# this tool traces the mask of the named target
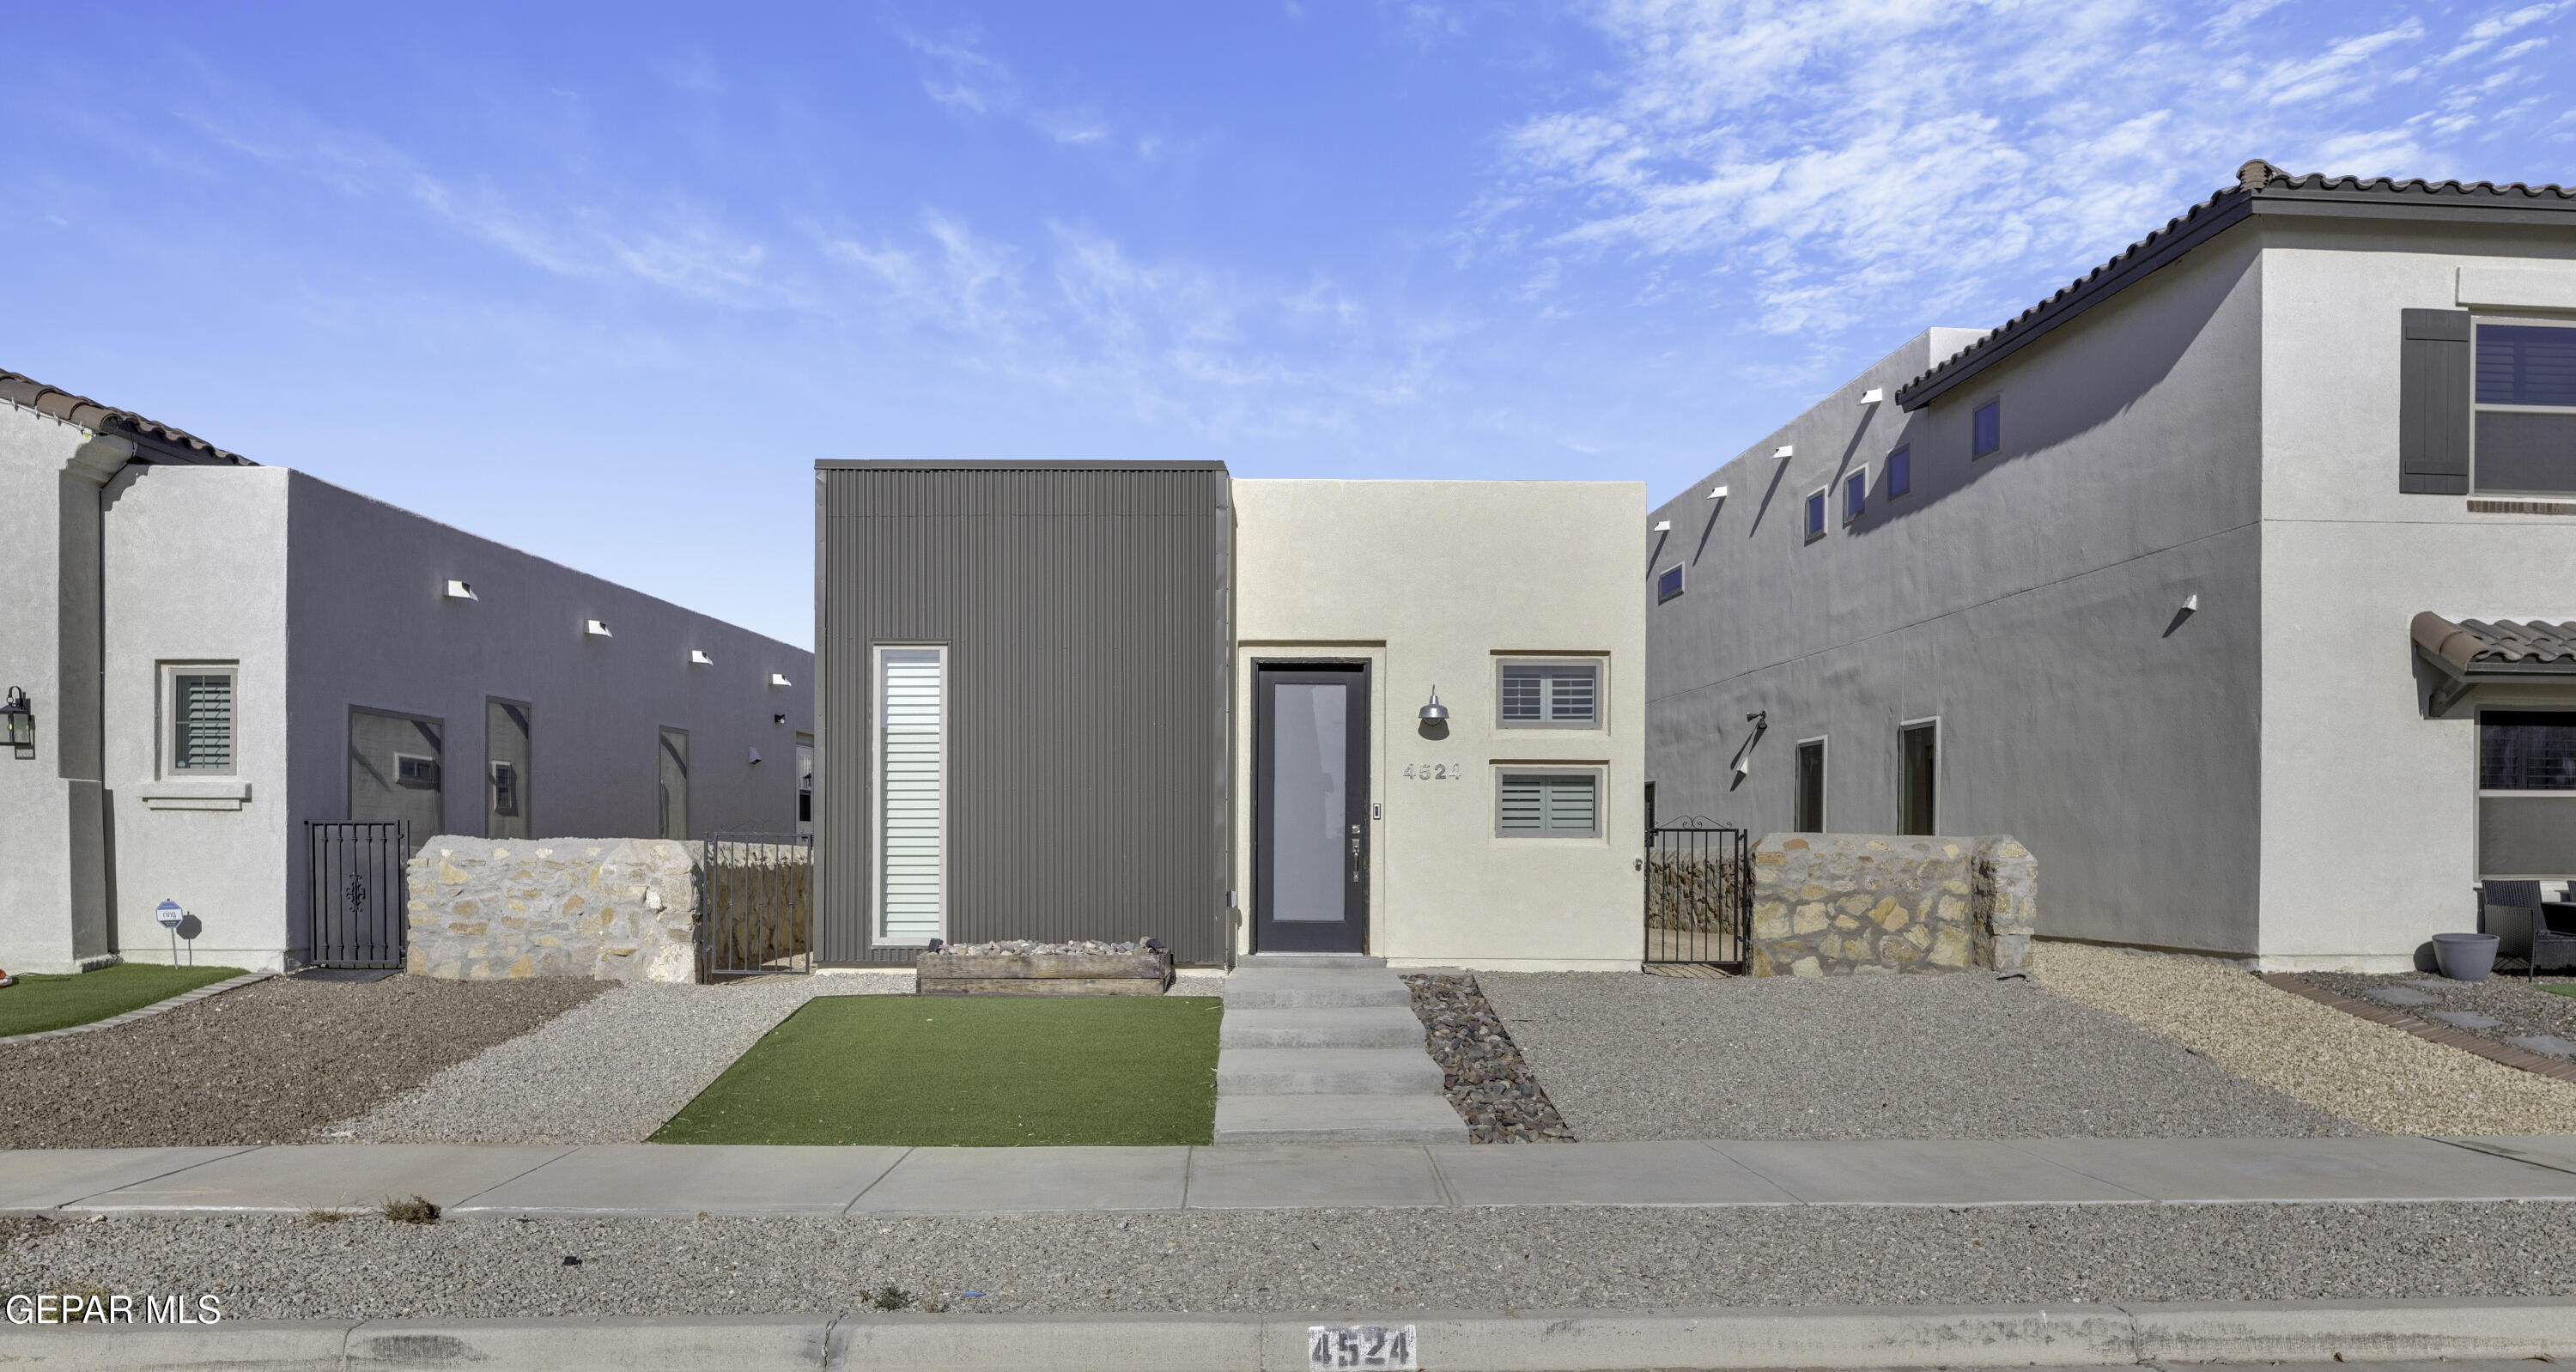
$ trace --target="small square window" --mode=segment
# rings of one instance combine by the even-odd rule
[[[1890,499],[1907,495],[1910,490],[1910,448],[1898,448],[1886,458],[1887,484],[1887,494]]]
[[[1996,400],[1977,407],[1973,413],[1973,437],[1972,456],[1981,457],[1997,452],[2000,446],[2000,401]]]
[[[1864,467],[1852,472],[1845,477],[1843,485],[1842,522],[1847,526],[1859,520],[1865,512],[1868,480],[1868,469]]]
[[[1498,726],[1504,728],[1568,728],[1595,729],[1600,727],[1600,664],[1596,662],[1530,661],[1503,660],[1498,666]]]
[[[437,789],[439,785],[439,767],[437,758],[427,755],[396,753],[395,758],[397,772],[396,783],[401,787],[420,789]]]
[[[1657,579],[1658,603],[1678,597],[1684,592],[1684,568],[1678,564],[1661,572]]]
[[[1805,519],[1804,532],[1806,540],[1811,542],[1824,537],[1826,530],[1826,511],[1827,489],[1821,487],[1807,495],[1804,508]]]
[[[236,674],[230,670],[181,668],[170,672],[171,721],[170,770],[174,773],[232,774],[235,769]]]
[[[1496,836],[1506,838],[1594,838],[1599,836],[1599,773],[1588,770],[1547,770],[1498,772]]]

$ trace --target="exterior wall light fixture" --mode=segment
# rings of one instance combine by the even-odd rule
[[[697,649],[690,649],[688,661],[691,665],[696,666],[713,665],[713,658],[703,650]]]
[[[23,689],[13,686],[8,689],[4,702],[0,700],[0,742],[11,748],[19,761],[33,759],[35,755],[34,716],[31,703]]]
[[[1714,500],[1723,500],[1729,495],[1729,487],[1725,485],[1718,485],[1711,489],[1706,498]]]
[[[1426,722],[1445,722],[1451,716],[1448,708],[1441,704],[1437,697],[1436,686],[1431,693],[1429,702],[1420,709],[1419,718]]]
[[[769,685],[773,687],[788,687],[793,685],[792,681],[782,673],[773,672],[769,678]]]
[[[1659,521],[1653,525],[1651,532],[1658,533],[1670,532],[1672,528],[1670,521]]]
[[[444,584],[443,597],[452,600],[475,601],[479,599],[469,582],[458,579],[447,579]]]
[[[773,726],[784,726],[788,720],[788,716],[784,713],[773,713]]]
[[[1885,392],[1883,388],[1870,388],[1859,398],[1858,405],[1867,406],[1883,403],[1885,399]]]
[[[585,627],[584,631],[587,636],[608,637],[614,637],[604,621],[595,618],[585,620]]]
[[[758,748],[754,747],[749,750],[748,765],[759,765],[763,760]]]

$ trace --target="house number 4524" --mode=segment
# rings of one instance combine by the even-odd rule
[[[1427,780],[1450,780],[1463,779],[1465,772],[1464,766],[1441,763],[1418,763],[1406,765],[1403,772],[1405,778]]]

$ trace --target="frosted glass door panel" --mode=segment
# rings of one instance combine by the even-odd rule
[[[1348,850],[1348,686],[1282,682],[1274,687],[1275,750],[1267,798],[1272,818],[1273,878],[1271,919],[1283,922],[1339,922],[1345,918]]]
[[[880,841],[879,940],[897,943],[925,942],[942,935],[944,924],[944,652],[939,649],[881,649],[879,687],[880,725]]]

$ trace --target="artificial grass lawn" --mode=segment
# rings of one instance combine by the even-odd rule
[[[0,1037],[69,1027],[108,1018],[210,984],[243,975],[243,968],[209,966],[181,967],[127,963],[84,974],[18,974],[15,984],[0,989]]]
[[[1211,1142],[1220,1000],[1207,997],[1026,997],[850,996],[815,998],[765,1036],[652,1137],[663,1143],[982,1146],[1207,1144]]]

